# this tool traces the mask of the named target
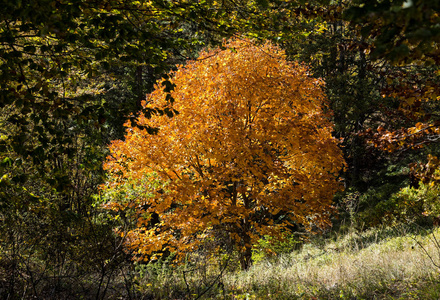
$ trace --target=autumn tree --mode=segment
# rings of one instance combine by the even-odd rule
[[[117,273],[114,268],[122,268],[126,256],[119,248],[109,224],[101,219],[101,211],[94,196],[104,179],[102,165],[109,141],[123,136],[123,124],[130,113],[139,110],[141,101],[157,80],[179,61],[183,61],[198,51],[201,44],[219,40],[220,34],[230,35],[228,10],[221,4],[212,7],[211,2],[177,1],[138,1],[116,0],[102,1],[70,0],[0,1],[0,117],[0,292],[0,298],[50,298],[49,294],[42,294],[48,287],[62,298],[74,297],[61,292],[74,293],[74,286],[91,273],[98,272],[97,280],[84,279],[85,284],[94,287],[97,299],[104,298],[106,289],[101,288],[104,282],[110,283]],[[163,81],[168,89],[172,87],[168,81]]]
[[[151,189],[145,194],[140,194],[129,201],[108,200],[107,208],[119,211],[127,207],[137,210],[137,226],[127,232],[128,246],[144,257],[164,249],[183,253],[196,250],[206,239],[222,232],[227,235],[227,243],[239,252],[242,269],[250,267],[252,245],[263,235],[279,236],[295,222],[310,227],[328,225],[333,194],[341,187],[337,177],[344,164],[338,142],[331,134],[333,127],[325,108],[326,100],[322,90],[323,81],[311,77],[306,66],[287,61],[283,51],[268,43],[258,46],[247,40],[236,40],[225,45],[226,49],[203,52],[198,60],[190,62],[173,74],[174,90],[171,94],[175,101],[171,104],[166,93],[159,85],[144,103],[144,107],[157,106],[176,115],[171,118],[164,114],[148,118],[140,112],[135,124],[128,122],[125,140],[113,141],[110,147],[111,154],[104,165],[115,180],[104,189],[117,189],[124,182],[154,175],[157,181],[164,183],[165,187]],[[273,217],[282,211],[287,217],[276,223]],[[156,135],[148,135],[147,128],[159,128]],[[160,217],[152,223],[154,216]]]

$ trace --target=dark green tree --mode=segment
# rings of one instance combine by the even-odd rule
[[[423,0],[400,0],[372,1],[354,0],[345,14],[345,18],[351,21],[353,25],[360,26],[362,35],[372,39],[374,47],[372,53],[372,58],[384,58],[393,63],[410,63],[418,60],[424,64],[438,64],[440,55],[438,44],[440,40],[440,29],[438,25],[440,18],[439,14],[440,8],[440,2],[436,0],[431,1]]]

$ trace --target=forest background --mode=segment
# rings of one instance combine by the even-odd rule
[[[0,296],[5,299],[20,298],[135,298],[142,294],[134,279],[140,267],[132,260],[134,253],[125,250],[123,238],[114,233],[114,229],[127,222],[103,209],[99,188],[106,180],[103,164],[111,141],[124,138],[124,123],[129,119],[135,121],[135,113],[142,110],[147,117],[156,114],[174,115],[174,111],[157,108],[144,108],[141,104],[157,80],[163,78],[162,84],[165,92],[171,92],[174,87],[167,74],[178,65],[195,58],[202,49],[221,46],[223,39],[236,36],[251,38],[258,42],[270,41],[285,50],[289,59],[308,64],[313,75],[325,81],[325,90],[335,127],[334,136],[342,140],[341,146],[347,166],[341,176],[346,189],[335,196],[334,205],[339,212],[333,216],[333,232],[348,226],[360,231],[378,226],[416,223],[427,227],[438,221],[439,211],[438,197],[439,163],[436,143],[439,137],[438,97],[439,21],[440,2],[436,1],[272,1],[268,0],[248,1],[120,1],[42,0],[38,1],[2,1],[0,7],[0,94],[1,104],[0,127]],[[300,237],[291,236],[296,244]]]

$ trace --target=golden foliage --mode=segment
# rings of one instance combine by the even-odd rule
[[[172,104],[159,83],[143,104],[146,107],[158,107],[178,111],[177,116],[156,115],[149,119],[140,113],[137,119],[138,126],[128,123],[125,140],[113,141],[110,147],[111,154],[105,164],[105,169],[121,179],[141,177],[154,172],[161,181],[167,183],[166,191],[152,191],[152,196],[144,199],[145,217],[154,213],[160,215],[160,225],[138,227],[128,233],[130,245],[144,256],[164,248],[181,253],[195,250],[202,240],[219,232],[226,233],[232,246],[246,256],[257,239],[263,235],[278,235],[293,222],[311,226],[324,226],[328,224],[333,194],[342,187],[336,176],[345,164],[337,141],[331,134],[333,127],[325,110],[326,101],[322,89],[323,82],[310,76],[307,66],[287,61],[283,51],[269,43],[258,46],[248,40],[234,40],[225,45],[225,50],[215,50],[202,53],[199,59],[179,68],[172,76],[176,88],[170,93],[175,100]],[[143,126],[160,128],[156,135],[149,135]],[[282,221],[275,222],[273,216],[281,213],[289,216]],[[117,208],[120,204],[110,201],[109,207]]]

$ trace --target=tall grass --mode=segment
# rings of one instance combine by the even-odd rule
[[[227,278],[228,286],[240,293],[248,294],[248,297],[274,299],[396,299],[402,298],[407,299],[439,299],[440,291],[436,292],[438,270],[424,251],[425,249],[433,258],[438,257],[440,250],[433,241],[432,234],[421,233],[398,232],[386,229],[384,230],[371,230],[361,234],[353,232],[335,239],[322,242],[306,244],[301,251],[293,252],[271,261],[265,261],[255,266],[247,272],[232,274]],[[436,236],[440,235],[437,229]]]
[[[207,264],[205,260],[203,275],[199,266],[193,265],[191,270],[199,270],[191,273],[183,271],[189,266],[182,266],[167,274],[166,281],[151,282],[152,277],[146,276],[140,285],[150,298],[165,299],[311,299],[440,299],[440,269],[433,264],[440,264],[440,247],[432,237],[440,238],[440,231],[410,230],[384,228],[380,230],[374,229],[362,233],[352,232],[332,238],[312,240],[300,250],[263,260],[256,264],[247,271],[233,271],[221,273],[220,269],[211,264],[207,271]],[[154,283],[154,289],[148,293],[148,285],[152,288]],[[166,289],[168,294],[160,293]]]

